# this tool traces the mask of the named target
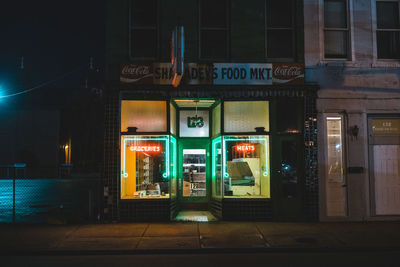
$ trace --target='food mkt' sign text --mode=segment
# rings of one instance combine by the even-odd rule
[[[229,85],[243,85],[247,84],[260,85],[285,84],[304,84],[304,64],[264,63],[220,63],[208,64],[186,63],[182,83],[195,85],[204,84]],[[122,83],[143,84],[163,84],[168,85],[172,84],[173,72],[171,63],[126,63],[121,66],[120,80]]]

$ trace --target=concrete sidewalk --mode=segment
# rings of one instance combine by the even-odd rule
[[[363,250],[374,249],[384,249],[400,250],[400,222],[337,223],[294,223],[272,222],[223,222],[201,223],[130,223],[79,225],[0,225],[0,250],[3,255],[12,253],[29,254],[41,253],[60,254],[77,253],[90,254],[147,253],[178,252],[176,253],[211,251],[226,251],[245,250],[249,252],[254,251],[301,250],[348,250],[359,249]]]

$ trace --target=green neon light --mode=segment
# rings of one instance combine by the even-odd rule
[[[269,140],[268,136],[264,137],[255,137],[249,136],[251,137],[244,138],[228,137],[224,137],[223,140],[224,160],[223,158],[224,165],[223,168],[223,177],[227,178],[229,177],[229,173],[227,171],[227,154],[226,143],[229,141],[261,141],[264,143],[265,155],[266,153],[265,160],[265,171],[261,174],[264,176],[268,176],[269,172],[269,168],[268,161],[269,157],[268,144],[267,140]]]
[[[216,160],[218,156],[218,152],[216,148],[217,144],[221,143],[221,137],[218,137],[212,141],[212,151],[213,155],[212,160],[212,178],[215,179],[217,175],[216,174],[216,168],[217,162]]]
[[[170,172],[169,147],[169,136],[163,137],[152,137],[148,136],[150,137],[123,137],[124,141],[124,145],[123,148],[124,152],[123,157],[123,170],[121,170],[121,174],[126,178],[128,174],[125,172],[126,168],[126,145],[127,141],[145,141],[149,140],[154,141],[161,141],[165,142],[165,153],[164,157],[165,163],[165,171],[162,175],[163,178],[168,178],[168,180],[170,176]]]
[[[170,176],[170,165],[169,161],[170,163],[169,154],[169,137],[167,137],[167,139],[165,141],[166,152],[165,157],[166,166],[165,167],[165,173],[163,175],[164,178],[169,178]]]
[[[175,179],[176,178],[177,164],[177,148],[177,144],[176,140],[172,135],[170,138],[172,145],[172,162],[173,166],[172,171],[172,175]]]
[[[234,138],[230,137],[232,138],[227,137],[229,138],[224,138],[225,141],[262,141],[266,140],[265,137],[259,137],[251,138],[253,137],[245,138]]]
[[[168,137],[158,138],[150,138],[152,137],[144,138],[134,137],[132,138],[125,138],[125,140],[133,141],[140,140],[138,141],[147,140],[154,140],[163,141],[168,140]]]
[[[223,178],[228,177],[229,177],[229,173],[227,177],[227,157],[226,152],[227,154],[226,147],[226,141],[225,137],[223,137],[222,148],[223,152],[222,154],[223,158],[222,160],[223,164],[222,168]]]

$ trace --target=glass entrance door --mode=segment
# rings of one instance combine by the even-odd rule
[[[182,166],[183,182],[183,192],[182,190],[183,197],[206,197],[206,149],[183,149],[183,162]]]
[[[209,177],[210,173],[209,148],[209,139],[201,138],[181,138],[179,142],[179,184],[178,188],[179,190],[178,195],[181,203],[207,203],[209,196],[210,181]]]

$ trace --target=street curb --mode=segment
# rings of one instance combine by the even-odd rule
[[[146,249],[123,250],[19,250],[1,251],[0,256],[61,256],[65,255],[72,256],[108,255],[142,255],[165,254],[229,254],[236,253],[234,254],[253,253],[255,254],[260,253],[342,253],[365,252],[387,252],[400,251],[400,247],[356,247],[334,248],[308,248],[300,247],[296,248],[280,247],[272,248],[213,248],[191,249]]]

